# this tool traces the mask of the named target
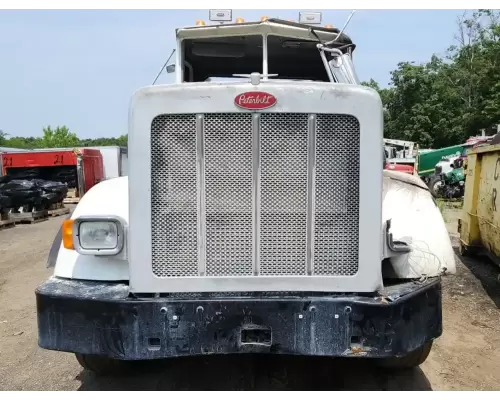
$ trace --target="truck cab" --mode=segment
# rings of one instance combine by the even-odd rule
[[[384,170],[382,101],[376,91],[360,85],[353,65],[354,42],[340,29],[315,25],[319,13],[301,15],[304,23],[265,18],[258,22],[201,23],[177,30],[176,62],[168,69],[175,74],[175,84],[142,87],[132,97],[129,113],[128,176],[104,181],[86,193],[55,239],[48,264],[55,265],[53,276],[36,289],[40,347],[74,353],[84,367],[103,374],[121,369],[127,361],[184,356],[251,352],[317,356],[374,358],[383,366],[413,367],[425,360],[434,339],[442,335],[440,275],[455,272],[453,252],[442,218],[426,186],[415,176]]]

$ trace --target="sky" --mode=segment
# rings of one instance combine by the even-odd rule
[[[44,126],[66,125],[81,138],[116,137],[127,133],[128,106],[131,96],[138,88],[150,85],[175,45],[175,28],[193,25],[199,18],[208,21],[208,10],[83,10],[5,10],[0,12],[0,129],[12,136],[40,136]],[[388,85],[391,71],[402,61],[426,62],[435,53],[442,56],[453,41],[457,18],[464,10],[357,10],[346,31],[356,45],[354,61],[360,80],[376,79],[383,87]],[[299,10],[233,10],[233,18],[242,17],[247,21],[257,21],[262,16],[298,19]],[[323,12],[323,24],[330,23],[341,29],[349,14],[348,10],[316,10]],[[157,83],[171,83],[172,75],[163,74]]]

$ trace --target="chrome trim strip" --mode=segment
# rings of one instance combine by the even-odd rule
[[[197,114],[196,127],[196,152],[197,174],[197,199],[198,221],[197,238],[198,246],[198,272],[200,276],[204,276],[206,273],[206,245],[205,241],[206,237],[206,210],[205,187],[205,160],[204,137],[204,114]]]
[[[307,242],[306,253],[306,269],[308,275],[312,275],[314,268],[314,230],[315,218],[314,220],[315,212],[315,189],[316,167],[316,115],[310,114],[308,121],[308,165],[307,170],[308,174],[307,181],[307,208],[306,223],[307,229],[306,238]]]
[[[256,113],[252,115],[252,157],[253,161],[252,182],[252,194],[253,208],[252,212],[253,238],[253,271],[254,275],[258,276],[260,272],[260,217],[261,213],[260,206],[261,191],[260,184],[260,175],[261,171],[260,160],[260,114]]]

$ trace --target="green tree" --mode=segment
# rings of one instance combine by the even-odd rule
[[[73,147],[79,146],[80,142],[76,134],[72,132],[65,126],[58,126],[54,129],[48,126],[43,129],[43,135],[40,141],[40,146],[48,148]]]
[[[446,57],[442,58],[433,55],[428,63],[400,62],[395,70],[391,72],[391,80],[388,88],[381,89],[375,81],[364,82],[364,84],[378,91],[384,105],[384,137],[416,141],[423,147],[442,147],[464,142],[469,136],[477,135],[481,129],[500,123],[500,11],[480,10],[459,17],[455,44],[448,49]]]
[[[42,147],[40,144],[40,138],[30,137],[10,137],[5,141],[4,146],[8,147],[24,149],[32,149]]]
[[[390,88],[386,88],[382,89],[378,83],[374,80],[370,78],[370,81],[360,83],[363,85],[371,88],[375,90],[379,93],[383,105],[384,125],[384,137],[389,138],[395,138],[398,136],[394,131],[391,118],[389,111],[388,106],[391,102],[393,94],[393,90]]]
[[[469,15],[465,14],[457,20],[458,30],[455,36],[457,44],[450,47],[448,51],[447,58],[449,65],[446,71],[446,80],[458,101],[457,112],[460,116],[457,122],[461,124],[465,136],[476,135],[480,129],[489,127],[492,123],[500,123],[500,12],[489,10],[479,10]]]
[[[86,139],[82,139],[79,144],[84,147],[95,146],[118,146],[127,147],[128,141],[128,135],[122,135],[117,138],[111,137],[113,138],[104,138]]]
[[[116,141],[116,145],[123,147],[128,147],[128,134],[126,135],[122,135],[118,137]]]

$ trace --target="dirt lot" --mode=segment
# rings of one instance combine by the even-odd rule
[[[458,275],[444,278],[444,334],[436,342],[431,354],[422,367],[412,372],[389,375],[373,368],[370,364],[359,360],[299,359],[265,357],[223,358],[188,360],[175,360],[157,364],[142,364],[137,375],[123,379],[97,378],[81,369],[73,355],[42,350],[37,345],[36,316],[34,290],[52,272],[44,268],[49,247],[62,219],[59,217],[39,224],[22,226],[0,231],[0,390],[96,390],[207,389],[335,389],[412,390],[481,389],[500,390],[500,268],[484,260],[458,260]],[[455,247],[457,210],[445,210],[445,216]]]

